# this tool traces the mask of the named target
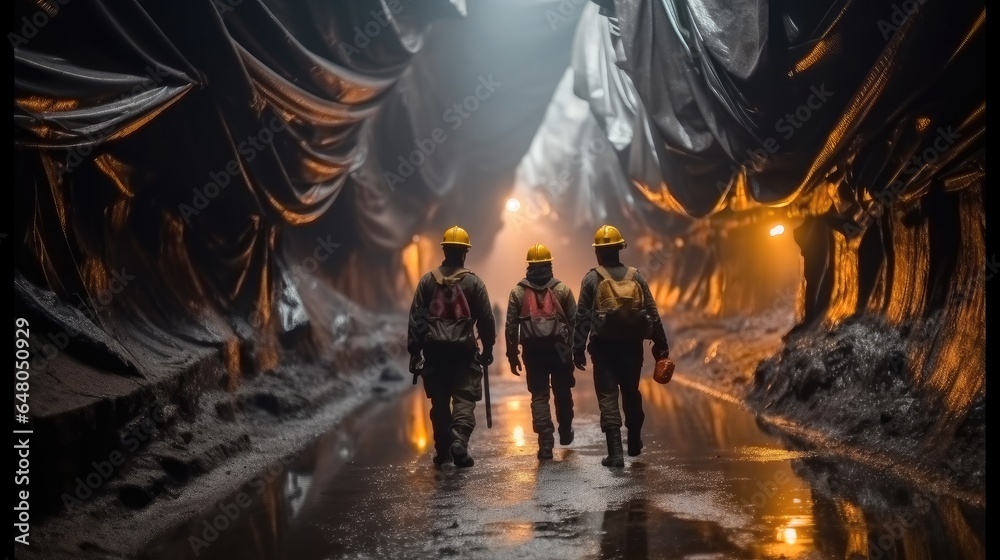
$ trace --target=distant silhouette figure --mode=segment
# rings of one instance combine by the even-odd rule
[[[495,301],[493,304],[493,313],[495,321],[495,329],[498,333],[500,331],[502,318],[501,310],[498,304]]]

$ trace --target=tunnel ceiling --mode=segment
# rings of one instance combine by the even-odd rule
[[[460,219],[476,238],[492,243],[503,200],[516,184],[537,187],[566,170],[575,178],[553,196],[571,207],[582,230],[601,217],[623,221],[623,227],[677,235],[699,219],[727,219],[764,207],[818,219],[847,234],[887,222],[890,208],[917,204],[930,192],[979,188],[985,175],[985,3],[968,1],[791,3],[634,0],[568,1],[361,1],[353,2],[222,0],[170,4],[142,1],[80,3],[19,0],[10,36],[15,56],[15,126],[18,296],[58,327],[85,301],[93,325],[86,336],[98,341],[109,313],[125,313],[164,330],[175,330],[177,321],[208,312],[231,317],[256,309],[271,309],[285,327],[309,319],[286,272],[301,254],[324,254],[321,265],[345,294],[371,307],[391,306],[401,272],[397,256],[416,233],[434,232]],[[112,306],[93,305],[124,272],[142,277],[142,287],[122,291]],[[544,147],[576,143],[548,159]]]
[[[546,158],[557,142],[539,143],[521,167],[526,180],[545,187],[562,172],[571,174],[574,188],[557,194],[573,199],[590,198],[592,215],[615,214],[599,206],[634,205],[633,221],[672,232],[690,221],[708,218],[730,220],[737,214],[764,207],[781,209],[794,216],[831,213],[857,221],[860,214],[878,215],[892,203],[920,198],[936,182],[969,185],[984,174],[985,92],[985,5],[981,2],[944,3],[842,2],[809,3],[606,0],[584,5],[576,33],[568,85],[553,101],[564,109],[548,117],[540,133],[552,139],[572,134],[580,137],[569,158]],[[666,216],[647,218],[649,205],[665,212]]]

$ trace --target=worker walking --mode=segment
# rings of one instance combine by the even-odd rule
[[[496,339],[496,325],[489,296],[482,280],[464,266],[471,243],[468,233],[462,227],[454,226],[446,231],[441,242],[444,258],[441,266],[423,275],[416,288],[409,313],[408,346],[411,373],[422,377],[425,394],[431,401],[430,417],[435,445],[434,465],[438,468],[451,460],[457,468],[473,467],[474,460],[468,451],[471,436],[476,425],[475,406],[483,397],[483,367],[493,363],[493,349]]]
[[[508,302],[505,329],[506,353],[512,374],[520,376],[521,366],[519,346],[523,354],[527,385],[531,396],[531,411],[533,430],[538,436],[538,459],[551,459],[553,454],[555,426],[552,419],[549,399],[553,397],[561,445],[569,445],[574,439],[572,389],[575,385],[571,340],[576,307],[574,295],[568,286],[553,276],[552,255],[544,245],[537,244],[528,249],[526,275],[511,291]]]
[[[641,430],[644,420],[639,382],[643,360],[643,340],[652,339],[652,354],[657,361],[669,357],[668,343],[658,310],[646,280],[635,268],[621,264],[619,252],[628,245],[617,228],[606,224],[597,230],[593,244],[598,265],[586,274],[581,285],[576,319],[573,352],[574,365],[582,371],[587,364],[586,352],[592,357],[594,381],[599,405],[601,430],[606,434],[608,456],[601,461],[603,466],[624,467],[621,430],[623,412],[628,441],[628,456],[638,456],[643,446]]]

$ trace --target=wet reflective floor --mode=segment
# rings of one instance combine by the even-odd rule
[[[492,375],[493,427],[487,430],[482,402],[477,410],[479,425],[469,446],[476,466],[445,475],[433,469],[428,402],[418,386],[376,404],[324,435],[306,450],[274,464],[232,496],[157,543],[149,550],[148,559],[358,559],[483,558],[606,559],[809,558],[976,559],[985,557],[985,507],[972,507],[952,497],[928,495],[887,474],[819,454],[796,451],[761,428],[751,414],[731,403],[689,388],[679,379],[663,387],[644,374],[645,448],[639,457],[626,457],[625,469],[608,469],[599,463],[606,453],[589,372],[577,372],[575,440],[570,446],[556,446],[554,460],[539,462],[524,380],[505,372]]]

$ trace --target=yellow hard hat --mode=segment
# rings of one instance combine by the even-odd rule
[[[552,261],[552,257],[551,253],[547,248],[547,247],[541,244],[536,244],[529,248],[526,258],[526,262],[530,264],[533,263],[543,263]]]
[[[442,246],[458,246],[471,247],[471,243],[470,238],[466,230],[456,225],[450,228],[444,233],[442,242],[441,243]]]
[[[596,231],[593,247],[620,245],[624,248],[626,243],[620,232],[616,227],[609,225],[603,225]]]

